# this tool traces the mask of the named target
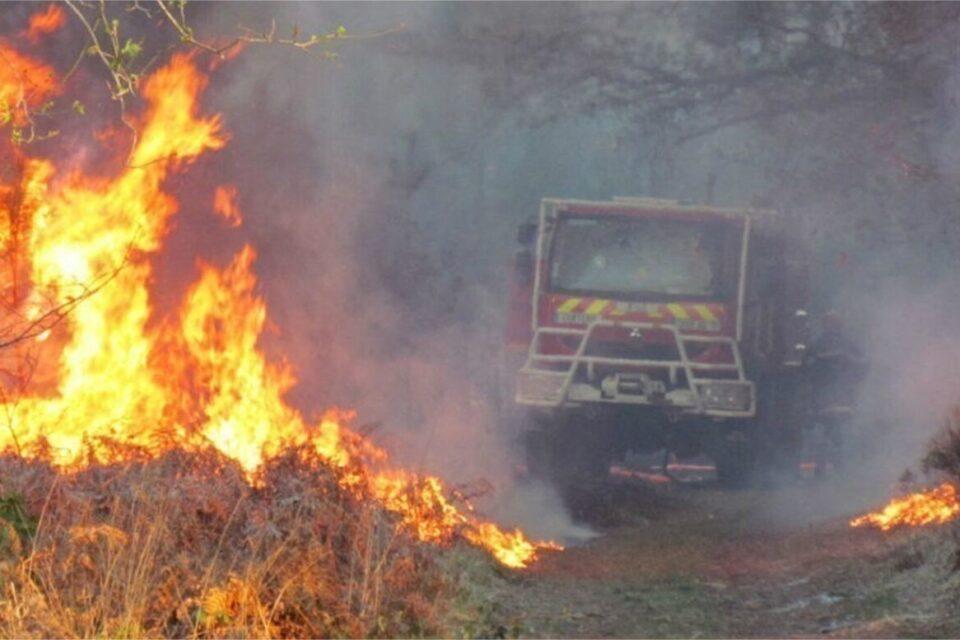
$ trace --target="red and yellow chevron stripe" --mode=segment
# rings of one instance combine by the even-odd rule
[[[629,319],[666,322],[679,321],[690,321],[721,325],[727,311],[725,305],[716,303],[698,303],[686,302],[668,303],[624,302],[585,297],[559,297],[554,300],[556,313],[559,321],[563,315],[608,318],[612,320],[619,319]]]

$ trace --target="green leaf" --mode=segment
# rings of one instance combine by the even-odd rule
[[[124,44],[120,52],[121,57],[128,61],[131,61],[137,58],[142,52],[142,45],[130,39],[127,39]]]
[[[74,101],[71,107],[73,111],[80,115],[85,115],[85,105],[78,100],[74,100]]]

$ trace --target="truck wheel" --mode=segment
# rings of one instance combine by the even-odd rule
[[[829,469],[832,474],[839,475],[843,473],[848,454],[847,435],[850,420],[848,415],[832,416],[821,417],[817,425],[818,430],[816,446],[814,451],[815,477],[820,478],[826,476]]]
[[[548,425],[526,432],[524,439],[527,469],[531,476],[555,484],[562,490],[572,487],[581,488],[585,485],[597,484],[607,477],[611,460],[611,449],[602,430],[592,431],[588,426],[564,419],[562,424]]]
[[[556,455],[553,439],[550,433],[540,429],[527,430],[523,435],[523,443],[527,472],[531,477],[548,482],[552,482],[556,465],[555,459]]]
[[[721,486],[729,488],[743,488],[748,486],[755,480],[758,463],[758,448],[752,433],[750,429],[734,429],[720,434],[717,442],[712,453],[718,479]]]

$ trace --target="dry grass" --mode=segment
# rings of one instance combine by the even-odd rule
[[[960,484],[960,406],[957,406],[951,413],[941,431],[931,443],[927,454],[923,462],[923,471],[937,471],[947,474],[955,483]]]
[[[435,601],[443,599],[446,583],[429,549],[397,533],[393,520],[372,502],[356,498],[339,486],[333,474],[303,451],[292,451],[267,463],[253,487],[242,476],[237,467],[214,452],[192,453],[177,451],[160,458],[109,466],[96,465],[75,474],[57,474],[49,465],[12,456],[0,458],[0,546],[0,637],[255,637],[404,636],[437,634],[442,611]]]
[[[951,413],[939,434],[933,440],[923,461],[923,470],[928,473],[932,471],[946,475],[955,484],[960,487],[960,406],[956,406]],[[954,550],[952,563],[952,569],[954,573],[960,572],[960,521],[953,521],[951,528]],[[960,600],[959,593],[956,600]]]

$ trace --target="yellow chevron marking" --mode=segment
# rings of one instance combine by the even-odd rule
[[[610,303],[609,301],[601,300],[596,300],[589,305],[585,311],[585,314],[590,315],[599,315]]]
[[[682,305],[674,303],[671,303],[666,306],[670,312],[676,319],[680,320],[684,320],[689,319],[689,315]]]
[[[709,308],[707,305],[695,305],[695,308],[704,320],[711,322],[716,322],[717,318]]]
[[[620,304],[615,304],[611,310],[610,309],[609,315],[614,316],[624,316],[627,312],[627,306]]]
[[[558,307],[557,311],[563,313],[568,313],[573,311],[580,303],[582,299],[578,298],[569,298]]]

